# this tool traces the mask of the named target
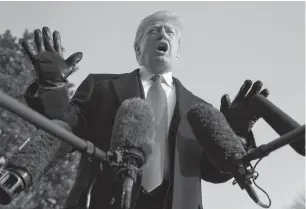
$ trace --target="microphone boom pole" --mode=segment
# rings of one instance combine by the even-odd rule
[[[73,146],[81,151],[85,152],[88,154],[92,155],[102,161],[106,161],[110,153],[106,153],[100,149],[94,146],[91,142],[83,140],[72,133],[66,130],[45,117],[41,114],[33,110],[25,105],[21,103],[17,100],[7,95],[0,90],[0,107],[2,107],[30,122],[37,127],[43,130],[48,132],[62,140]]]
[[[7,110],[30,122],[34,125],[43,130],[66,142],[81,151],[85,152],[91,156],[95,157],[101,161],[106,161],[111,166],[116,166],[125,171],[131,177],[124,179],[122,208],[129,209],[131,201],[131,192],[134,180],[132,178],[139,173],[137,173],[139,169],[131,169],[132,165],[128,166],[127,163],[136,159],[139,165],[140,160],[137,158],[144,158],[142,150],[136,151],[136,152],[131,149],[126,149],[125,147],[121,147],[122,143],[117,141],[113,142],[117,146],[112,150],[105,152],[100,149],[90,142],[82,139],[58,125],[51,120],[47,118],[11,97],[0,90],[0,106]],[[0,169],[0,204],[8,205],[17,194],[16,190],[20,187],[22,192],[30,184],[24,183],[24,178],[30,176],[27,172],[16,170]],[[149,142],[143,141],[136,141],[135,144],[139,144],[144,146],[144,149],[148,149]],[[11,178],[18,179],[11,183],[8,187],[7,183]],[[90,204],[90,200],[91,190],[90,190],[87,197],[88,204]],[[142,112],[135,112],[136,116],[142,114]],[[140,136],[144,132],[140,127]],[[131,101],[129,104],[135,103],[135,101]],[[126,110],[130,105],[126,105]],[[138,107],[136,102],[134,106]],[[139,123],[142,121],[136,121]],[[23,175],[27,173],[27,176]],[[96,182],[94,181],[92,185]],[[132,154],[128,152],[132,152]]]
[[[301,127],[301,125],[266,98],[262,95],[258,94],[252,98],[251,103],[255,112],[259,115],[270,125],[273,130],[281,136]],[[287,141],[293,149],[298,153],[303,156],[305,156],[305,137],[304,137],[297,140],[291,142]]]
[[[250,151],[244,160],[247,162],[267,156],[272,152],[284,146],[299,140],[305,140],[305,125],[302,126],[293,130],[270,142],[266,144],[261,145],[258,147],[250,150]]]

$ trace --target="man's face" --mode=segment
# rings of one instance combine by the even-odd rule
[[[146,28],[142,37],[139,44],[138,54],[139,60],[141,65],[149,69],[154,73],[160,73],[164,72],[171,71],[172,67],[174,61],[178,55],[179,47],[179,35],[177,30],[170,23],[164,22],[155,22]]]

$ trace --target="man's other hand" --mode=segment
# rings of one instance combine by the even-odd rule
[[[226,94],[222,96],[221,101],[221,105],[220,110],[226,118],[228,122],[235,132],[235,133],[241,137],[246,137],[253,127],[254,125],[261,116],[256,115],[252,109],[250,103],[252,97],[258,94],[260,94],[266,97],[270,94],[267,88],[262,90],[263,84],[261,81],[257,81],[253,84],[251,80],[246,80],[241,87],[234,100],[231,103],[229,95]]]
[[[77,52],[73,54],[65,60],[62,53],[61,39],[58,31],[54,31],[52,36],[49,27],[43,27],[42,32],[39,28],[34,31],[34,40],[36,48],[32,45],[25,41],[22,42],[22,46],[33,65],[36,75],[36,80],[42,87],[47,88],[52,88],[61,86],[65,86],[67,82],[66,78],[70,75],[76,70],[76,66],[82,58],[82,52]]]

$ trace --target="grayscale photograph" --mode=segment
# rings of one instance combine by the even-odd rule
[[[262,208],[279,209],[305,209],[305,1],[299,1],[147,1],[0,1],[0,209],[258,209]]]

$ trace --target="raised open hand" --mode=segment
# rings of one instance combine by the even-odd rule
[[[263,84],[261,81],[257,81],[252,85],[252,80],[246,80],[243,84],[232,103],[230,100],[230,96],[226,94],[222,96],[221,101],[221,105],[220,110],[225,116],[228,122],[236,133],[237,134],[243,137],[245,137],[253,127],[256,122],[260,117],[260,116],[256,114],[251,106],[250,102],[252,97],[258,94],[260,94],[266,97],[270,94],[267,88],[261,91]]]
[[[61,39],[58,31],[54,31],[52,36],[49,27],[43,27],[42,32],[39,28],[34,31],[34,40],[36,47],[36,51],[34,46],[25,41],[22,42],[22,45],[26,53],[33,65],[36,75],[36,80],[43,88],[65,86],[67,82],[66,78],[74,72],[76,68],[76,64],[81,60],[83,55],[80,51],[73,54],[65,60],[62,53]]]

